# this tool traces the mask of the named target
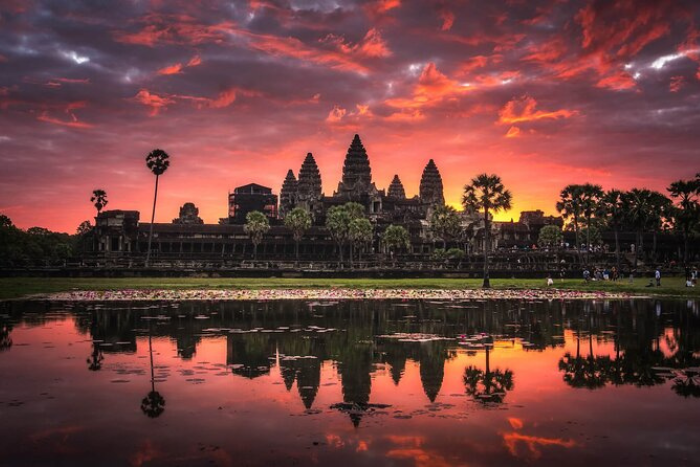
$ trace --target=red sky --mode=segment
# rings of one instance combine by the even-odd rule
[[[306,153],[312,151],[320,167],[325,193],[330,196],[340,180],[343,158],[354,133],[359,133],[368,151],[377,187],[386,189],[397,172],[410,196],[416,195],[423,166],[433,157],[443,176],[447,203],[459,205],[463,185],[480,172],[498,173],[514,196],[514,208],[499,219],[517,218],[520,210],[539,208],[552,214],[559,191],[568,183],[593,182],[608,188],[646,187],[663,191],[672,180],[691,177],[700,170],[700,82],[700,7],[694,0],[664,1],[625,0],[363,1],[139,1],[111,3],[68,0],[60,2],[11,0],[0,3],[0,208],[22,229],[37,225],[69,232],[96,213],[88,198],[95,187],[108,191],[110,209],[138,209],[148,221],[154,180],[143,159],[156,146],[170,152],[172,165],[162,178],[157,221],[170,222],[184,202],[193,201],[207,223],[226,215],[227,190],[249,182],[265,184],[278,193],[288,168],[297,172]]]

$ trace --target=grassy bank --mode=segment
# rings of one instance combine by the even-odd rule
[[[307,279],[281,278],[228,278],[224,279],[206,278],[17,278],[0,278],[0,299],[19,298],[28,295],[80,290],[94,291],[128,289],[210,289],[233,288],[326,288],[330,287],[353,288],[428,288],[443,289],[466,288],[480,288],[482,283],[481,279]],[[569,279],[563,281],[555,280],[555,288],[571,290],[621,292],[674,296],[683,296],[700,298],[700,288],[686,288],[683,278],[669,278],[663,280],[663,287],[646,288],[649,279],[636,279],[632,285],[626,280],[615,283],[609,282],[594,282],[586,283],[581,280]],[[546,282],[542,279],[492,279],[492,287],[497,288],[546,288]]]

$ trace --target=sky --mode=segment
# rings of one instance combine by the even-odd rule
[[[503,220],[517,219],[521,210],[539,209],[553,215],[559,192],[566,184],[592,182],[609,189],[648,188],[663,191],[674,180],[693,177],[700,169],[700,4],[693,0],[463,0],[270,0],[228,1],[162,0],[100,1],[0,0],[0,211],[21,228],[40,226],[72,233],[83,220],[94,220],[95,210],[89,200],[93,188],[108,191],[108,209],[135,209],[149,222],[155,177],[146,168],[145,157],[154,147],[168,151],[172,164],[160,180],[156,222],[170,222],[184,202],[195,202],[205,222],[214,223],[227,215],[227,192],[251,181],[279,190],[289,168],[297,172],[307,152],[313,153],[321,172],[325,195],[332,195],[341,177],[343,160],[354,134],[359,133],[370,158],[374,182],[385,189],[398,173],[409,197],[417,195],[421,172],[430,158],[434,159],[443,177],[447,204],[459,206],[464,185],[480,172],[497,173],[513,195],[513,209],[496,217]]]

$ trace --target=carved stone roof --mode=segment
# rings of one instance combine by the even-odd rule
[[[322,192],[322,185],[321,176],[317,165],[312,153],[308,153],[300,169],[297,185],[297,192],[300,200],[320,199]]]
[[[402,183],[398,175],[395,175],[389,187],[388,192],[388,196],[393,198],[402,199],[406,199],[405,191]]]
[[[443,182],[439,171],[433,159],[430,159],[428,163],[424,169],[420,183],[419,194],[422,201],[429,204],[444,204]]]

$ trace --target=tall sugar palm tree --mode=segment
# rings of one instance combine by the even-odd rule
[[[152,214],[149,230],[149,235],[147,253],[145,265],[149,266],[153,233],[153,225],[155,217],[158,188],[159,177],[168,169],[170,163],[169,158],[170,156],[164,151],[160,149],[155,149],[146,156],[146,164],[148,168],[156,177],[154,198]]]
[[[343,253],[344,247],[349,238],[349,227],[350,223],[353,219],[345,206],[334,206],[328,209],[326,219],[326,227],[338,247],[339,259],[339,268],[342,268],[343,264]]]
[[[303,237],[305,232],[311,227],[312,221],[311,216],[308,211],[301,207],[296,207],[284,218],[284,225],[292,231],[295,244],[295,257],[297,261],[299,258],[299,244]]]
[[[637,266],[640,253],[643,257],[644,245],[644,234],[650,222],[652,215],[652,192],[647,189],[643,189],[633,188],[628,194],[628,218],[630,223],[634,228],[636,232],[636,242],[634,260],[634,266]]]
[[[354,248],[356,248],[359,253],[359,258],[361,262],[361,254],[363,247],[372,241],[373,237],[373,227],[371,222],[367,218],[361,217],[362,218],[353,219],[349,225],[349,239]]]
[[[608,225],[613,229],[615,241],[615,245],[616,263],[618,272],[621,266],[620,259],[619,232],[625,218],[626,208],[626,198],[623,192],[615,189],[611,189],[605,193],[602,199],[602,208],[607,220]]]
[[[657,239],[658,234],[673,216],[673,202],[663,194],[656,191],[652,191],[650,201],[650,210],[649,227],[652,233],[652,257],[654,261],[656,261]]]
[[[391,253],[393,263],[395,260],[395,251],[410,247],[410,239],[409,232],[402,226],[392,224],[387,227],[382,237],[384,243]]]
[[[108,204],[107,195],[106,191],[102,189],[95,189],[92,193],[90,200],[94,205],[97,210],[99,216],[102,209]]]
[[[259,211],[252,211],[247,214],[246,219],[246,223],[244,226],[244,230],[250,237],[254,247],[254,259],[257,259],[257,247],[262,241],[264,234],[270,230],[270,226],[269,221],[266,215]]]
[[[586,221],[586,240],[587,244],[586,253],[586,261],[589,262],[590,258],[590,249],[591,244],[590,240],[591,228],[593,218],[599,216],[601,207],[600,201],[604,194],[601,186],[587,183],[582,186],[581,192],[582,196],[582,208],[584,217]]]
[[[682,233],[684,244],[683,263],[687,266],[688,254],[688,238],[693,227],[699,223],[700,219],[700,207],[697,199],[697,195],[700,190],[700,174],[698,174],[698,180],[679,180],[671,183],[667,190],[677,203],[678,207],[676,214],[676,223]]]
[[[575,236],[575,246],[580,259],[580,253],[579,234],[580,230],[579,221],[581,220],[583,212],[582,200],[583,196],[583,190],[582,185],[571,184],[565,187],[560,194],[560,199],[556,204],[556,209],[566,219],[570,219],[571,222],[574,228]]]
[[[485,232],[484,259],[484,273],[483,288],[490,288],[489,269],[489,258],[491,246],[491,238],[490,226],[491,222],[490,215],[502,210],[509,210],[511,207],[512,196],[511,192],[504,187],[499,176],[492,174],[483,173],[472,179],[471,184],[464,186],[464,193],[462,202],[466,210],[474,212],[483,211],[484,216]]]
[[[442,241],[443,246],[443,250],[446,250],[447,242],[449,240],[458,237],[461,232],[461,221],[457,212],[452,206],[439,206],[434,210],[430,220],[431,228],[436,237]]]

